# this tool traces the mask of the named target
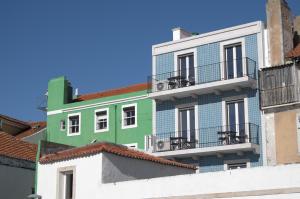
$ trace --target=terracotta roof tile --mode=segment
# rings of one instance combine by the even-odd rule
[[[0,114],[0,120],[2,118],[12,122],[20,124],[24,126],[26,127],[24,128],[28,128],[31,126],[26,122],[7,116],[7,115]]]
[[[40,163],[43,164],[51,163],[64,160],[77,158],[86,156],[96,154],[103,152],[111,153],[117,155],[129,158],[131,158],[149,161],[161,164],[180,167],[185,168],[192,169],[196,169],[194,166],[180,163],[173,161],[157,157],[156,157],[152,155],[123,146],[109,143],[105,143],[101,142],[103,143],[97,143],[81,147],[66,150],[57,152],[58,153],[50,154],[46,155],[40,158]]]
[[[148,83],[140,83],[142,84],[137,84],[128,86],[126,87],[109,90],[102,92],[87,94],[81,95],[75,100],[73,101],[82,101],[94,99],[105,97],[107,97],[117,95],[125,94],[127,93],[140,91],[148,89]]]
[[[28,143],[17,139],[15,137],[3,132],[0,132],[0,155],[18,159],[26,160],[30,161],[35,162],[37,150],[37,145]]]
[[[16,138],[21,139],[25,137],[27,137],[36,133],[45,128],[46,128],[47,124],[45,121],[40,121],[38,122],[33,122],[29,123],[31,127],[31,128],[17,135]]]
[[[295,58],[300,57],[300,42],[294,49],[287,53],[287,57],[290,58]]]

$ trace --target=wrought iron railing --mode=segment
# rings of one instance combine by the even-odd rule
[[[151,76],[148,77],[148,84],[150,85],[148,91],[149,93],[175,89],[180,88],[202,84],[219,81],[238,78],[247,76],[255,80],[257,75],[256,66],[256,62],[248,57],[245,57],[241,59],[236,59],[231,61],[227,61],[194,67],[194,71],[189,71],[190,75],[187,75],[187,71],[176,70]]]
[[[259,144],[259,126],[255,124],[251,123],[244,123],[240,124],[237,124],[222,126],[203,128],[193,130],[165,133],[159,133],[159,132],[155,135],[147,136],[146,143],[146,147],[148,151],[157,152],[179,150],[183,150],[197,148],[201,148],[221,146],[248,143]]]

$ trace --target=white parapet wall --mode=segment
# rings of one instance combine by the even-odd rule
[[[227,171],[195,174],[158,178],[143,180],[137,180],[125,182],[107,184],[103,184],[98,191],[99,197],[94,198],[177,198],[194,199],[203,198],[207,199],[212,198],[259,199],[300,199],[300,165],[287,165],[285,166],[261,167]]]
[[[63,168],[74,168],[74,195],[73,199],[83,199],[87,198],[92,199],[108,199],[113,198],[117,199],[128,198],[132,199],[149,198],[199,199],[222,198],[247,199],[300,199],[300,164],[250,168],[217,172],[190,174],[138,180],[133,180],[121,182],[103,183],[101,178],[107,169],[102,170],[102,154],[87,157],[41,165],[38,166],[38,193],[44,199],[63,198],[57,197],[59,184],[58,177],[58,172]],[[120,163],[118,166],[123,167]],[[135,167],[134,163],[131,167]]]

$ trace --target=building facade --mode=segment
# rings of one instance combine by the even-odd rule
[[[1,185],[0,198],[25,198],[34,192],[35,180],[35,170],[36,166],[35,162],[36,158],[37,146],[33,144],[17,139],[12,135],[7,133],[0,130],[0,183]]]
[[[236,168],[253,167],[263,165],[264,142],[261,127],[261,114],[259,102],[258,79],[258,70],[264,65],[265,37],[265,28],[263,23],[259,21],[212,32],[194,35],[180,28],[173,29],[173,41],[152,46],[152,56],[153,62],[151,80],[152,87],[149,91],[149,96],[153,101],[153,135],[149,136],[146,143],[148,151],[152,152],[159,156],[197,165],[200,172],[217,171]]]
[[[151,134],[152,118],[151,100],[147,98],[147,84],[138,84],[123,88],[97,93],[83,95],[73,96],[73,89],[69,81],[64,77],[59,77],[49,81],[48,90],[47,125],[47,141],[59,143],[74,146],[81,146],[99,141],[105,141],[118,144],[123,144],[135,148],[144,149],[144,141],[145,135]]]
[[[268,60],[265,66],[260,72],[260,83],[262,116],[266,137],[266,150],[267,164],[270,165],[298,163],[300,162],[300,105],[300,83],[299,60],[300,56],[299,25],[300,17],[294,17],[286,1],[284,0],[269,0],[267,3],[267,13],[268,25],[267,27],[270,49],[268,53]]]

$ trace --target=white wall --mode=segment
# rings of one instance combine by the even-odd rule
[[[288,199],[300,199],[300,165],[291,165],[268,167],[261,167],[228,171],[183,175],[169,177],[155,178],[143,180],[135,180],[123,182],[103,184],[101,182],[101,155],[90,156],[90,157],[73,160],[46,165],[39,165],[38,188],[38,194],[42,195],[44,199],[51,199],[56,198],[56,176],[58,167],[71,166],[76,165],[76,199],[82,199],[87,198],[91,199],[114,198],[118,199],[125,198],[160,198],[164,197],[177,196],[176,198],[219,198],[252,199],[277,199],[281,198]],[[189,196],[194,195],[193,197],[186,197]]]
[[[90,198],[97,198],[101,185],[102,158],[102,154],[98,154],[92,156],[75,159],[65,161],[57,162],[50,164],[38,165],[38,182],[37,193],[42,196],[42,199],[56,199],[57,190],[58,186],[57,185],[57,181],[58,169],[65,167],[74,166],[76,167],[75,176],[76,180],[75,185],[75,199],[83,198],[81,199]]]
[[[21,199],[25,198],[32,193],[32,188],[34,188],[34,183],[35,171],[33,170],[15,167],[3,165],[0,165],[0,198],[7,199]]]
[[[261,167],[228,171],[194,174],[160,178],[145,180],[140,180],[103,185],[100,191],[101,195],[110,196],[107,198],[155,198],[175,196],[183,196],[194,195],[199,197],[192,197],[195,198],[216,198],[222,198],[222,194],[226,198],[230,198],[234,196],[227,193],[235,193],[235,197],[242,193],[243,197],[237,197],[242,199],[251,198],[268,198],[272,199],[279,198],[300,198],[300,165],[287,165],[289,166],[265,167]],[[271,193],[279,193],[282,191],[288,192],[293,191],[286,188],[297,188],[298,193],[286,195],[283,197],[279,197],[275,195],[271,195]],[[271,196],[264,195],[260,197],[247,197],[247,195],[254,195],[256,194],[268,194]]]

